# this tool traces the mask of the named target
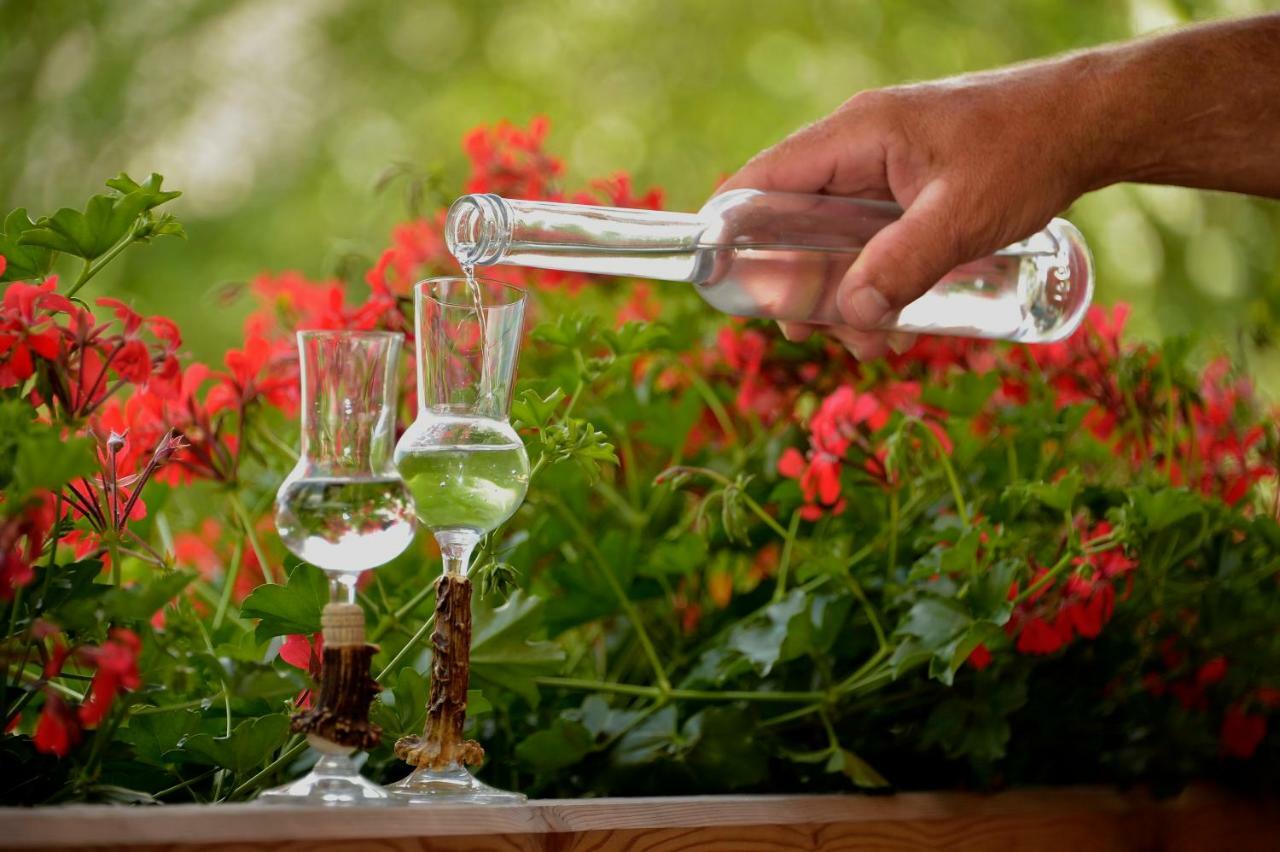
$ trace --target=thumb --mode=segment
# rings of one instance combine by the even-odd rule
[[[841,282],[836,303],[845,322],[854,328],[868,330],[880,328],[892,318],[893,314],[919,297],[956,266],[973,259],[967,256],[963,242],[959,237],[954,213],[939,199],[935,188],[931,187],[921,194],[899,219],[875,234],[868,242]]]

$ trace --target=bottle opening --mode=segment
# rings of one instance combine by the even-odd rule
[[[509,239],[511,225],[505,202],[501,197],[490,194],[472,194],[459,197],[449,209],[444,229],[447,248],[464,269],[476,265],[488,265],[498,262],[504,253]]]

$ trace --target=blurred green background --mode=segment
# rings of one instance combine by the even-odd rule
[[[133,294],[141,309],[175,316],[197,357],[214,358],[239,336],[243,305],[215,297],[221,286],[265,270],[297,269],[319,278],[375,257],[406,210],[400,193],[373,191],[378,177],[394,161],[443,170],[445,190],[458,191],[464,170],[459,137],[475,124],[545,114],[552,120],[551,149],[566,159],[571,182],[625,168],[641,185],[662,185],[673,208],[697,209],[720,177],[797,125],[819,118],[859,89],[980,69],[1118,39],[1180,23],[1279,7],[1262,0],[1021,0],[1017,2],[680,0],[130,0],[123,2],[0,0],[0,206],[50,213],[60,205],[79,205],[116,171],[159,172],[186,194],[173,205],[191,238],[129,251],[96,288]],[[1069,213],[1089,238],[1098,262],[1101,300],[1134,303],[1133,329],[1146,337],[1194,332],[1245,361],[1272,393],[1280,389],[1280,360],[1269,340],[1280,326],[1280,204],[1180,189],[1121,186],[1086,197]]]

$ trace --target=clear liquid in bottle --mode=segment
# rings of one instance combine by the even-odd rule
[[[820,324],[844,323],[836,301],[840,282],[869,240],[900,217],[902,210],[890,203],[827,196],[736,190],[715,197],[697,214],[508,200],[494,195],[463,196],[450,209],[445,231],[447,245],[462,262],[477,265],[499,263],[622,277],[640,277],[691,283],[708,304],[731,315]],[[923,295],[884,322],[882,329],[1049,343],[1072,334],[1084,316],[1093,292],[1092,262],[1083,238],[1069,222],[1055,218],[1047,227],[1023,241],[952,270]]]

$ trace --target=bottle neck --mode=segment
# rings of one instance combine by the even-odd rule
[[[706,226],[699,214],[692,214],[551,202],[512,200],[488,193],[462,196],[450,207],[445,226],[446,245],[461,264],[483,266],[501,263],[567,271],[679,281],[694,281],[697,270],[697,241]]]

